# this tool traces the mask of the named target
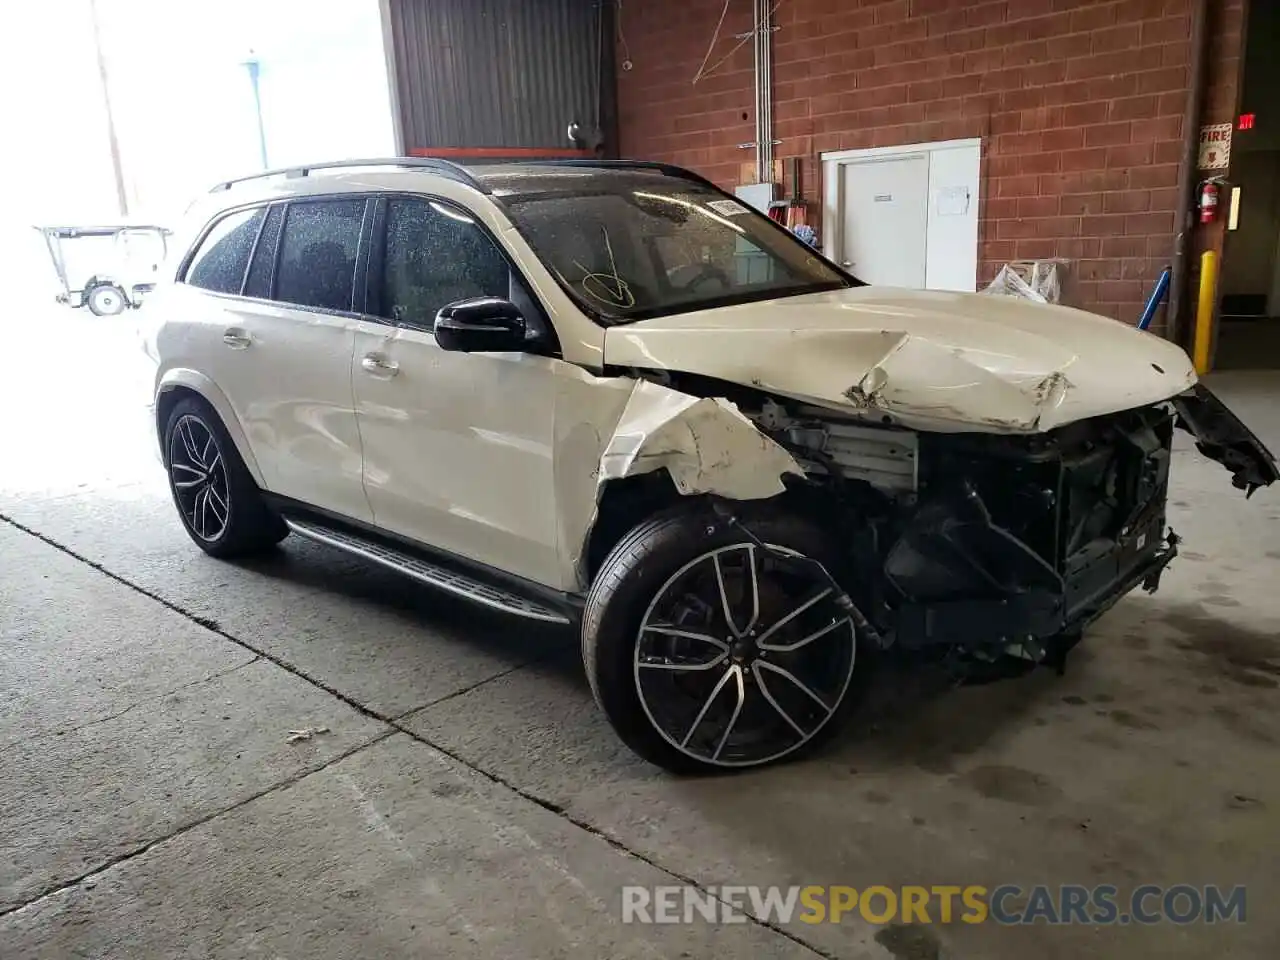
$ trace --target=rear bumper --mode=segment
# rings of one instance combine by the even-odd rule
[[[905,604],[898,609],[896,640],[906,649],[942,644],[972,647],[1002,647],[1031,639],[1043,645],[1052,638],[1078,633],[1139,585],[1151,593],[1158,587],[1162,573],[1178,552],[1179,537],[1171,531],[1164,532],[1162,513],[1140,530],[1136,530],[1055,588],[1040,586],[1014,592],[1000,598]]]

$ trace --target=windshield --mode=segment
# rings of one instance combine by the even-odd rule
[[[612,325],[655,316],[853,286],[857,282],[822,260],[815,252],[756,210],[706,185],[646,169],[579,168],[511,179],[504,185],[495,177],[494,191],[523,237],[577,303],[602,323]]]

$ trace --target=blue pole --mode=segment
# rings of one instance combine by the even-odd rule
[[[1171,267],[1166,266],[1162,272],[1153,292],[1146,304],[1138,325],[1138,329],[1147,330],[1160,304],[1165,298],[1169,289],[1171,273]]]

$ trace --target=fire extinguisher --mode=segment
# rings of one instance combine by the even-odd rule
[[[1219,205],[1222,180],[1218,177],[1202,181],[1199,197],[1200,223],[1205,224],[1211,223],[1216,219]]]

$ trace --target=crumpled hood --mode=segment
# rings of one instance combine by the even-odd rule
[[[605,337],[605,363],[705,375],[912,428],[937,431],[1026,433],[1043,432],[1070,422],[1158,402],[1185,391],[1196,382],[1195,370],[1181,347],[1129,325],[1075,309],[1035,304],[1007,297],[867,286],[656,318],[610,328]]]

